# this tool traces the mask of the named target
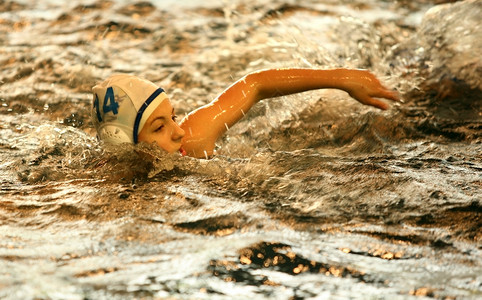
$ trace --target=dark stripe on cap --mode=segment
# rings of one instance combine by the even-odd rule
[[[134,144],[137,144],[138,140],[138,134],[139,124],[142,118],[144,112],[147,108],[157,97],[160,94],[165,91],[161,88],[158,88],[154,93],[150,95],[148,99],[142,105],[137,113],[133,129],[133,136]]]

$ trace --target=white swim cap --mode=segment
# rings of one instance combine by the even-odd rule
[[[138,143],[138,134],[151,114],[158,106],[161,102],[168,98],[163,89],[158,87],[151,82],[131,75],[120,74],[111,76],[103,82],[93,87],[93,92],[92,121],[100,139],[106,142],[115,144],[124,143]]]

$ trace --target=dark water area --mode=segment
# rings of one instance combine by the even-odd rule
[[[0,252],[0,298],[5,299],[480,299],[482,295],[481,193],[482,177],[482,61],[482,1],[290,1],[286,0],[192,1],[0,1]],[[217,155],[209,161],[166,154],[151,145],[111,147],[98,143],[90,121],[91,87],[113,73],[124,72],[147,78],[166,89],[180,117],[213,99],[231,83],[251,71],[277,67],[370,68],[386,85],[398,90],[404,102],[384,111],[362,106],[343,92],[332,90],[315,91],[260,102],[220,140]]]

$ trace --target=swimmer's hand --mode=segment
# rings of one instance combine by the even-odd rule
[[[383,86],[375,76],[369,72],[364,70],[346,70],[350,72],[343,79],[343,87],[342,89],[349,93],[349,95],[361,103],[367,105],[373,106],[383,110],[390,108],[388,104],[376,98],[382,98],[399,102],[400,100],[398,93]]]

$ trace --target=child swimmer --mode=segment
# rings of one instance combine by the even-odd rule
[[[234,83],[210,103],[199,108],[190,113],[177,124],[174,110],[165,91],[149,81],[130,75],[114,75],[93,88],[94,99],[92,110],[92,120],[100,139],[110,144],[131,143],[135,144],[140,142],[155,143],[169,153],[180,151],[182,155],[186,155],[198,158],[210,158],[213,154],[216,140],[245,115],[254,104],[263,99],[293,94],[315,89],[332,88],[346,91],[352,97],[361,103],[385,110],[390,106],[377,98],[399,101],[397,93],[384,87],[374,75],[365,70],[341,69],[322,70],[289,68],[264,70],[250,73]]]

